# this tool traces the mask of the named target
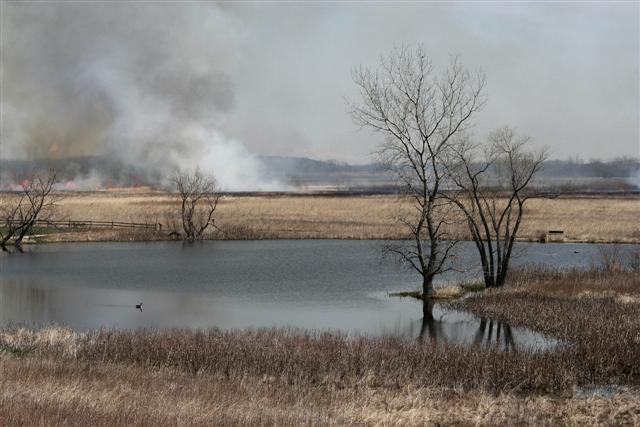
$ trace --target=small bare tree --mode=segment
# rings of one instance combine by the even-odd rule
[[[467,136],[460,137],[451,152],[452,156],[449,165],[449,176],[458,191],[448,192],[447,197],[459,207],[466,217],[470,233],[479,253],[486,287],[501,287],[505,282],[516,239],[524,213],[524,207],[527,200],[536,194],[530,187],[532,179],[541,168],[548,153],[543,149],[536,152],[525,150],[530,138],[516,136],[513,130],[506,126],[493,132],[489,138],[489,144],[485,145],[474,144]]]
[[[447,173],[444,161],[454,136],[468,128],[471,118],[483,107],[485,100],[483,92],[485,82],[484,75],[480,72],[473,74],[462,67],[457,58],[453,58],[449,66],[441,76],[435,75],[431,61],[427,57],[423,48],[419,46],[415,50],[404,47],[395,49],[390,55],[381,58],[380,68],[373,70],[362,66],[352,71],[352,78],[360,90],[362,101],[352,105],[351,114],[356,124],[382,134],[385,139],[378,152],[380,163],[394,175],[402,192],[409,197],[415,209],[415,216],[398,218],[407,230],[411,240],[404,244],[390,246],[386,248],[387,253],[392,254],[422,275],[423,296],[427,297],[433,294],[433,278],[448,268],[447,262],[454,243],[445,233],[446,215],[450,202],[442,196]]]
[[[56,181],[56,174],[52,170],[46,175],[35,174],[23,181],[22,188],[17,194],[4,194],[0,210],[0,248],[4,251],[8,251],[7,245],[13,245],[21,251],[23,239],[31,234],[37,222],[45,222],[49,219],[55,205],[61,198],[53,193],[53,188]]]
[[[203,234],[210,225],[216,229],[214,215],[220,196],[217,188],[215,179],[202,173],[198,168],[194,171],[189,171],[177,170],[172,180],[177,189],[181,204],[180,204],[182,224],[182,228],[184,233],[183,238],[186,241],[192,242],[203,238]]]

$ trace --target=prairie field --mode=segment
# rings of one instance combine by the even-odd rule
[[[245,239],[401,239],[406,237],[406,231],[396,218],[411,214],[413,208],[407,201],[394,196],[267,195],[261,196],[234,196],[222,197],[216,215],[216,224],[219,228],[209,238]],[[640,196],[562,196],[554,199],[540,198],[528,200],[519,236],[521,240],[537,241],[549,230],[564,230],[564,240],[574,242],[614,242],[623,243],[640,242]],[[178,203],[174,195],[166,193],[66,193],[60,204],[57,216],[64,219],[163,223],[163,233],[152,233],[128,230],[94,230],[50,236],[52,240],[142,240],[166,239],[172,223],[176,223]],[[451,230],[452,234],[465,236],[466,230],[463,222]]]
[[[7,328],[0,331],[0,420],[7,425],[256,425],[441,425],[638,425],[640,421],[640,319],[640,276],[634,271],[593,269],[586,271],[517,270],[503,289],[480,292],[476,296],[453,303],[474,313],[529,328],[557,337],[563,344],[554,351],[536,352],[514,348],[506,351],[491,343],[468,347],[445,342],[421,341],[390,337],[348,337],[332,333],[281,329],[242,331],[144,330],[134,331],[102,330],[83,332],[55,326],[39,329]]]

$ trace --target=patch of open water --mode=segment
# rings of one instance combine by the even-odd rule
[[[414,300],[388,297],[389,292],[416,289],[420,280],[414,272],[396,269],[380,257],[381,241],[316,240],[280,241],[208,242],[188,246],[173,242],[143,243],[50,244],[30,247],[27,254],[0,255],[0,326],[11,324],[44,325],[55,323],[86,330],[103,327],[128,329],[149,328],[201,328],[240,329],[278,326],[320,330],[330,330],[359,335],[394,335],[467,344],[484,343],[512,349],[548,350],[558,345],[557,341],[523,328],[516,328],[436,304],[427,312],[423,312],[422,303]],[[578,244],[523,244],[514,265],[530,262],[556,267],[587,267],[598,255],[598,245]],[[471,244],[462,244],[457,256],[458,260],[464,266],[476,266],[476,255]],[[442,277],[441,281],[462,280],[478,276],[478,268],[468,268],[464,274],[452,273]],[[135,304],[144,302],[143,311],[135,310]]]

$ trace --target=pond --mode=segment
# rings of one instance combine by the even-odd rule
[[[23,324],[34,326],[55,323],[82,329],[108,327],[129,329],[146,328],[206,328],[237,329],[282,326],[308,329],[341,331],[349,334],[419,336],[465,343],[478,342],[496,342],[508,347],[547,346],[549,341],[533,332],[486,320],[437,304],[433,306],[432,319],[424,316],[420,302],[406,298],[390,298],[388,292],[417,289],[420,282],[415,272],[398,269],[380,256],[383,241],[319,240],[274,241],[211,241],[188,245],[177,242],[51,244],[28,247],[25,254],[0,255],[0,326]],[[537,263],[552,266],[586,267],[599,256],[598,244],[549,244],[521,243],[514,264]],[[458,264],[468,266],[477,264],[473,245],[464,242],[460,247],[457,257]],[[479,270],[474,268],[462,273],[450,273],[440,278],[440,282],[478,277]],[[139,302],[143,302],[143,311],[134,309]]]

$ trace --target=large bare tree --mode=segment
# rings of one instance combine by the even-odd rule
[[[13,245],[21,251],[23,239],[30,235],[38,222],[43,223],[49,220],[55,205],[61,198],[53,193],[54,186],[56,181],[56,175],[54,171],[50,171],[46,174],[34,174],[22,181],[22,189],[16,193],[4,193],[0,207],[0,248],[4,251],[8,251],[8,246]]]
[[[470,233],[479,253],[486,287],[499,287],[503,285],[507,275],[514,246],[524,213],[524,207],[527,200],[536,194],[530,184],[547,157],[546,150],[531,151],[527,149],[529,138],[516,135],[512,129],[504,127],[491,133],[488,144],[475,144],[467,135],[459,138],[453,149],[449,170],[449,177],[458,190],[447,193],[447,197],[457,205],[466,217]]]
[[[373,69],[362,66],[352,71],[352,77],[361,94],[361,101],[352,104],[351,113],[356,124],[382,134],[385,138],[377,153],[382,165],[394,175],[401,190],[410,198],[415,214],[398,218],[406,227],[411,240],[406,243],[387,247],[387,251],[422,275],[423,296],[427,297],[433,294],[433,278],[448,268],[448,259],[454,243],[445,233],[449,201],[442,194],[447,177],[445,162],[450,144],[456,135],[469,128],[473,115],[482,108],[485,102],[484,90],[485,80],[482,72],[472,73],[463,67],[455,56],[443,73],[437,75],[422,46],[414,48],[404,47],[396,48],[387,56],[382,57],[379,68]]]
[[[173,182],[178,192],[180,200],[180,210],[183,232],[184,232],[183,239],[190,242],[201,239],[209,226],[215,227],[215,221],[214,214],[216,210],[220,196],[214,177],[206,175],[199,168],[194,171],[177,170],[173,178]]]

